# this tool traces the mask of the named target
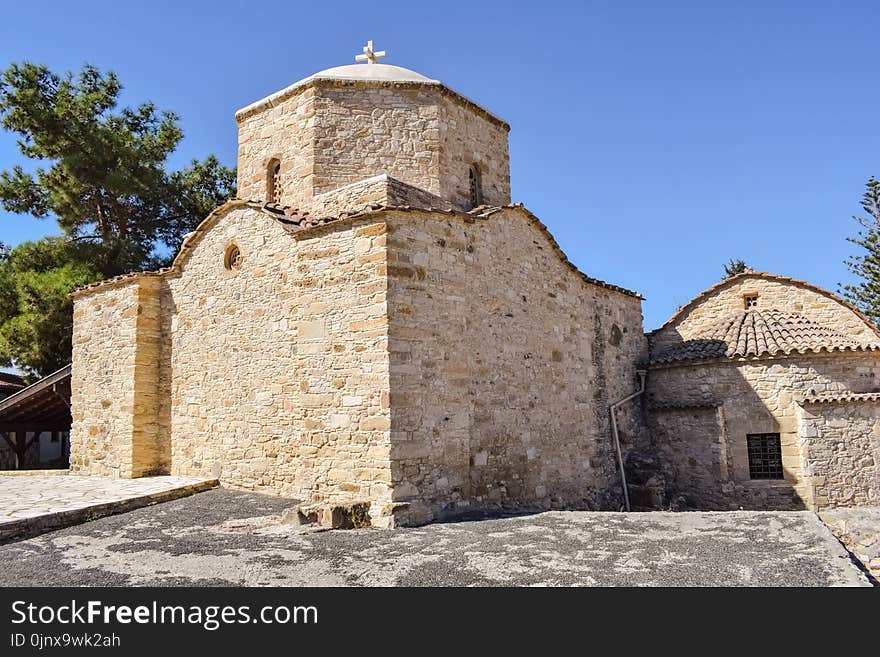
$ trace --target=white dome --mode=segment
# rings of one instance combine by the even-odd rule
[[[410,81],[423,82],[436,82],[410,69],[386,64],[352,64],[329,68],[318,72],[310,76],[305,80],[318,79],[372,80],[377,81],[391,81],[406,82]]]

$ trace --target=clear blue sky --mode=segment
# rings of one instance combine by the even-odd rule
[[[368,37],[390,54],[386,60],[441,80],[509,121],[513,200],[523,202],[547,224],[571,260],[587,274],[642,292],[647,329],[660,325],[677,307],[720,278],[724,261],[743,257],[754,268],[802,278],[831,289],[850,280],[842,262],[853,249],[844,239],[855,231],[854,215],[868,176],[880,176],[878,53],[880,2],[868,1],[608,2],[343,2],[247,1],[56,2],[3,0],[0,10],[0,67],[21,59],[44,63],[56,70],[76,69],[86,62],[117,71],[126,87],[122,100],[130,105],[148,99],[181,115],[186,137],[173,165],[213,153],[234,167],[236,148],[234,111],[322,68],[349,63]],[[54,231],[53,224],[0,213],[0,240],[13,244]],[[21,161],[11,136],[0,133],[0,170]]]

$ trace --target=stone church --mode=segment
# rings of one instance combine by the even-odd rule
[[[118,477],[139,477],[165,473],[216,478],[224,485],[330,504],[366,501],[374,526],[415,524],[487,509],[618,508],[683,500],[691,506],[801,508],[825,504],[878,503],[880,335],[842,300],[805,283],[750,272],[700,295],[657,331],[645,337],[639,294],[588,276],[569,262],[541,220],[510,198],[508,123],[442,83],[398,66],[380,64],[370,42],[360,63],[323,70],[237,112],[239,198],[217,208],[188,236],[170,268],[107,280],[74,292],[71,472]]]

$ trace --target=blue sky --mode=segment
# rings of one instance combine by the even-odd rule
[[[857,228],[852,218],[869,175],[880,176],[877,69],[880,4],[875,1],[607,2],[350,2],[240,1],[60,2],[3,0],[0,66],[23,59],[46,64],[56,70],[78,69],[85,62],[116,71],[126,87],[122,101],[131,105],[148,99],[181,115],[186,137],[172,165],[213,153],[234,167],[236,148],[234,111],[322,68],[349,63],[367,38],[390,54],[386,60],[440,80],[510,121],[512,199],[524,203],[547,224],[570,259],[587,274],[642,292],[647,330],[661,324],[677,307],[720,278],[724,261],[743,257],[754,268],[801,278],[833,290],[850,279],[842,262],[854,248],[845,241]],[[53,223],[0,213],[0,241],[14,244],[55,231]],[[0,170],[21,161],[11,136],[0,132]]]

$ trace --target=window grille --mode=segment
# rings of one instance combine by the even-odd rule
[[[779,433],[767,433],[763,434],[751,434],[747,435],[749,466],[749,474],[751,479],[783,479],[783,472],[780,437]]]

